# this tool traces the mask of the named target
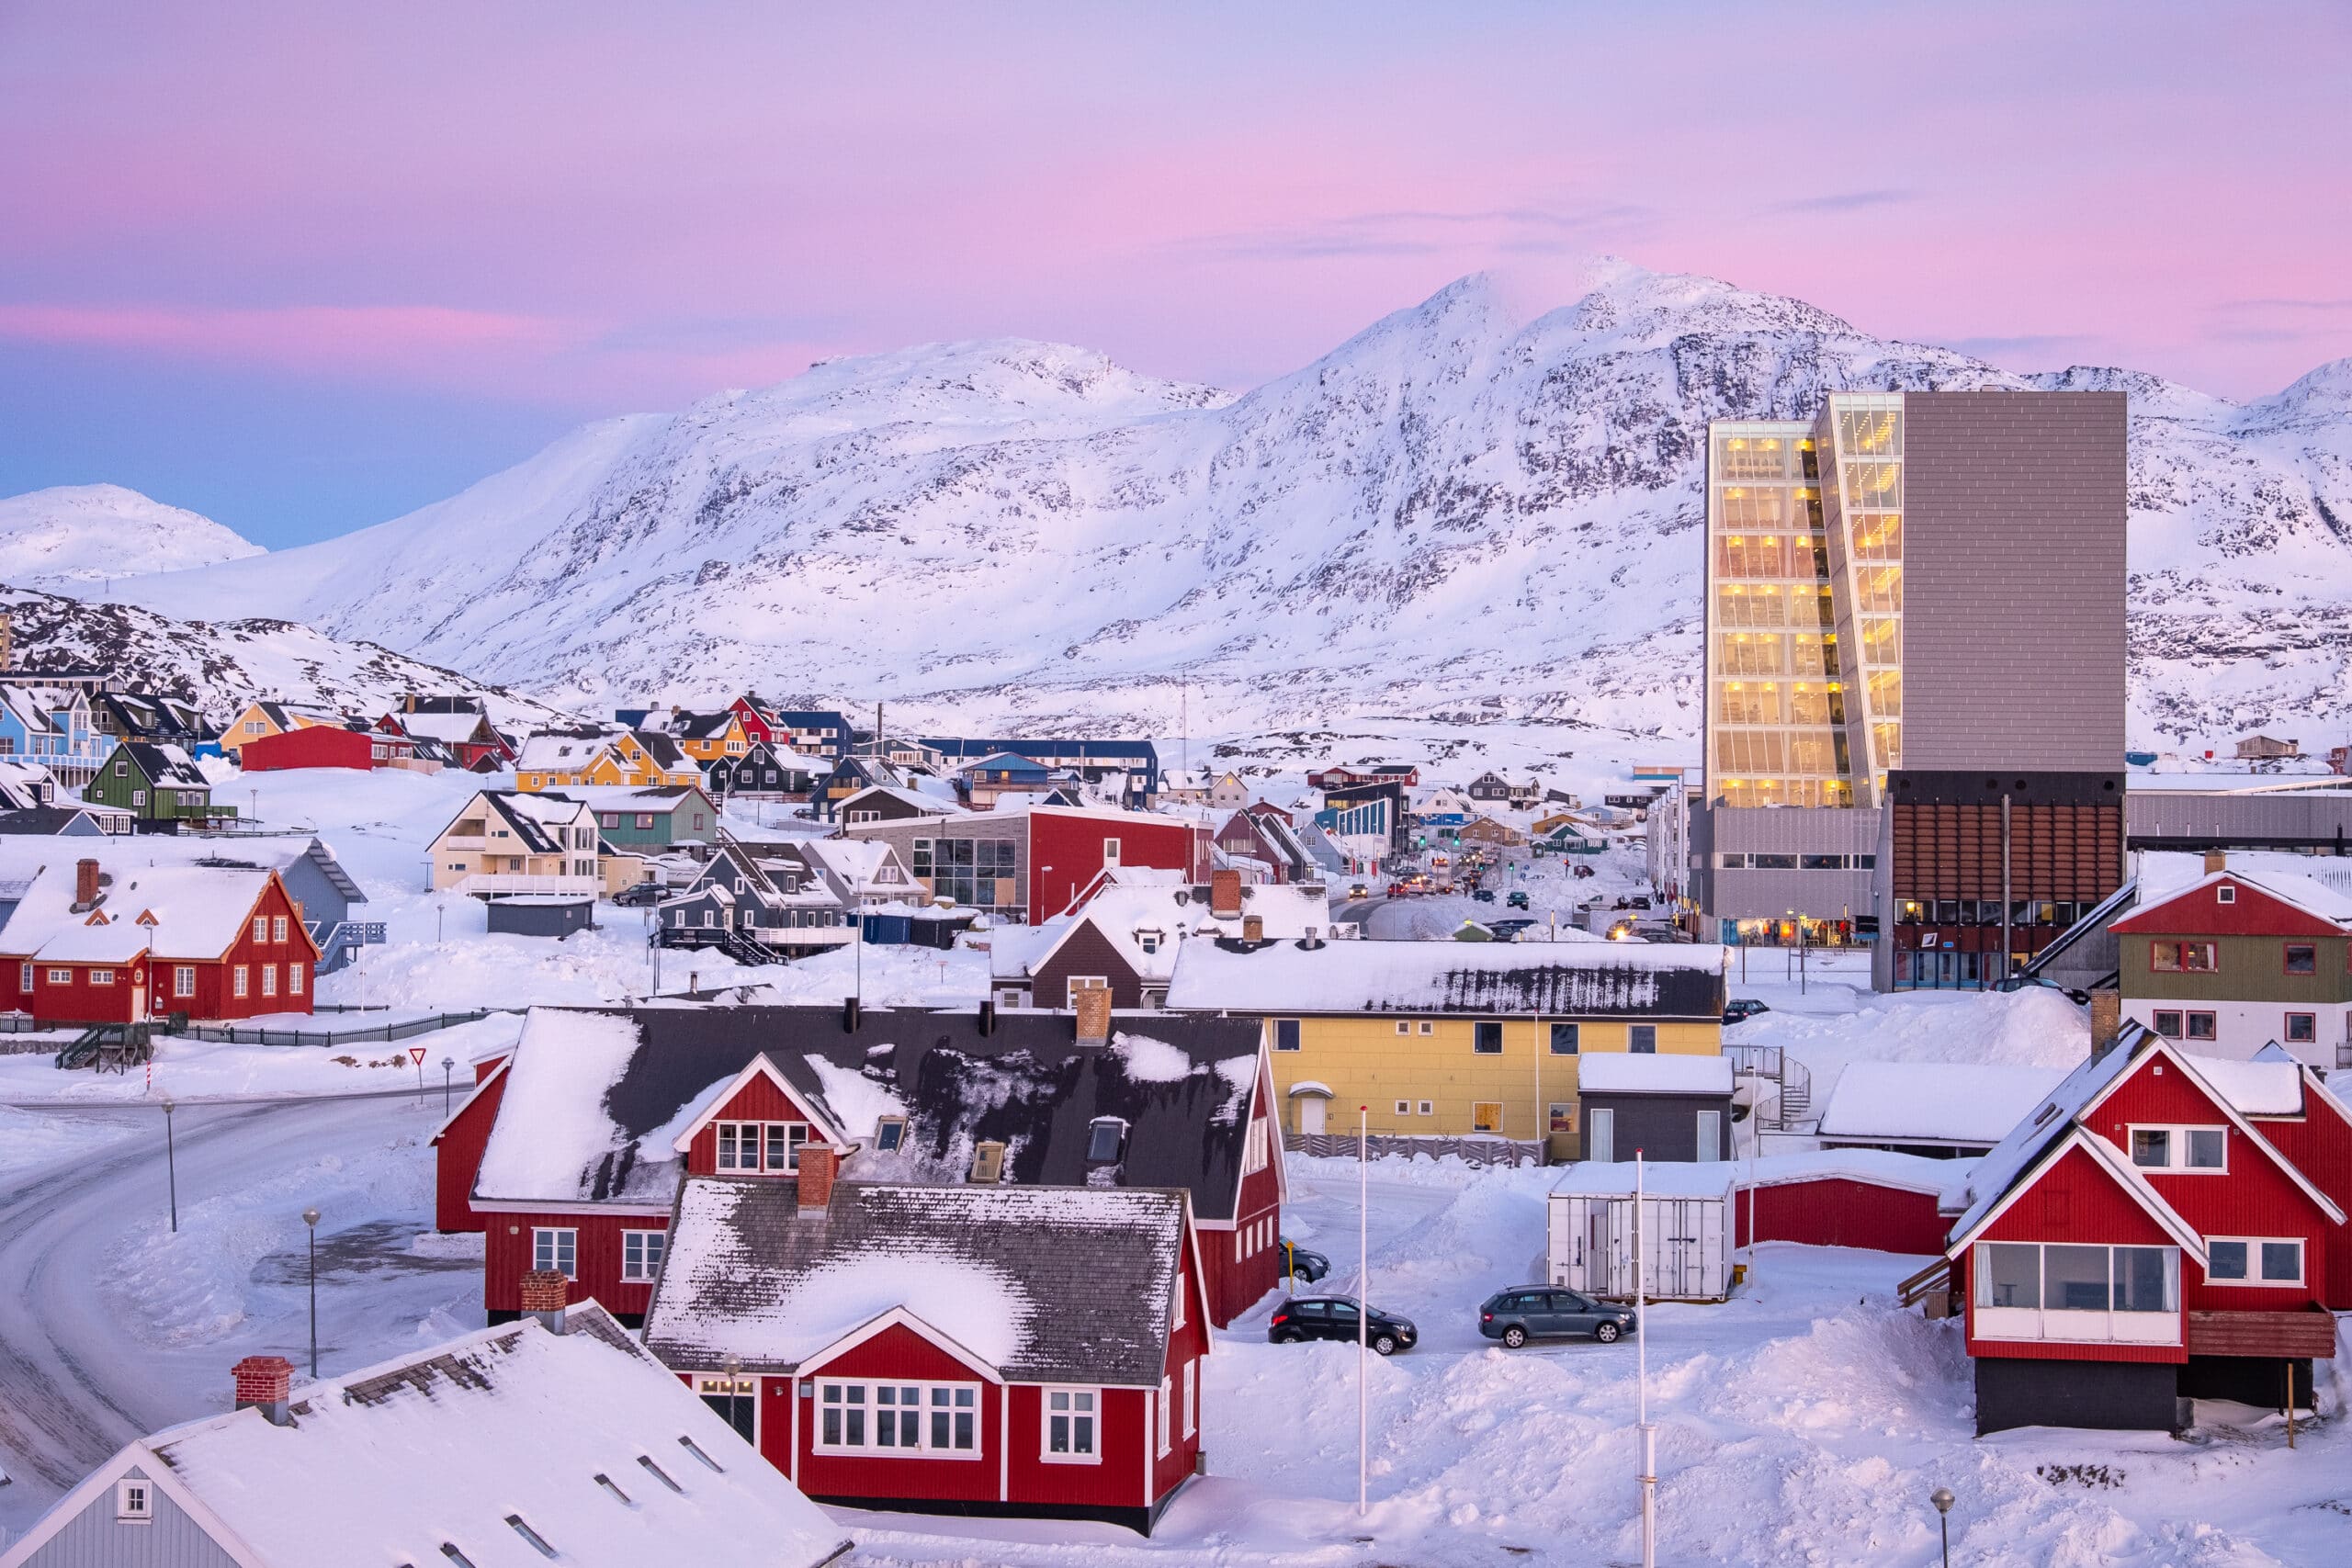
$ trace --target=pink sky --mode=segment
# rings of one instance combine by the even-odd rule
[[[1763,7],[1509,6],[17,6],[0,12],[0,342],[130,368],[401,389],[583,414],[671,406],[721,387],[782,379],[817,356],[939,338],[1017,334],[1082,342],[1154,373],[1241,386],[1289,370],[1464,272],[1595,250],[1802,297],[1876,333],[1954,344],[2018,368],[2120,362],[2230,396],[2259,396],[2352,349],[2352,118],[2344,112],[2352,9],[2337,4]]]

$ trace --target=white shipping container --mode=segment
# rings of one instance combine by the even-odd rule
[[[1547,1281],[1600,1298],[1632,1300],[1635,1292],[1637,1206],[1641,1231],[1639,1257],[1642,1293],[1653,1299],[1702,1301],[1725,1300],[1731,1292],[1731,1179],[1724,1167],[1650,1167],[1649,1190],[1638,1205],[1633,1192],[1632,1166],[1626,1164],[1576,1167],[1548,1201]]]

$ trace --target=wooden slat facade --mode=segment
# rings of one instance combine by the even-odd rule
[[[2280,1312],[2190,1311],[2187,1314],[2187,1348],[2191,1356],[2303,1358],[2332,1359],[2335,1344],[2335,1318],[2332,1313],[2314,1309]]]
[[[2123,817],[2120,805],[2018,804],[2010,807],[2009,897],[2080,902],[2101,899],[2120,886],[2123,867]],[[1897,802],[1893,805],[1893,885],[1898,898],[1998,900],[2002,896],[2002,809],[1998,805]]]

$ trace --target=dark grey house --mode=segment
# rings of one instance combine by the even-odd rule
[[[662,902],[657,910],[661,945],[670,948],[718,947],[744,963],[772,963],[844,946],[854,940],[845,905],[824,880],[796,856],[755,857],[743,844],[724,840],[685,891]]]
[[[1630,1160],[1637,1150],[1651,1162],[1712,1162],[1731,1157],[1731,1113],[1735,1079],[1731,1062],[1723,1056],[1608,1053],[1584,1055],[1579,1063],[1579,1125],[1581,1158],[1601,1162]]]

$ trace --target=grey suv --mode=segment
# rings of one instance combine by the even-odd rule
[[[1588,1336],[1606,1344],[1636,1331],[1635,1314],[1621,1305],[1594,1302],[1575,1292],[1556,1287],[1522,1287],[1496,1293],[1481,1305],[1479,1329],[1482,1335],[1516,1349],[1534,1337]]]

